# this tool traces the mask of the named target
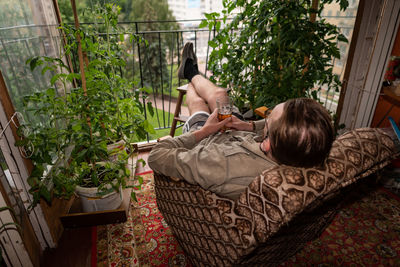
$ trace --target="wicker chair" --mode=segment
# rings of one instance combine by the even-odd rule
[[[342,192],[352,184],[389,164],[397,152],[392,136],[380,129],[364,128],[351,131],[342,135],[335,140],[330,155],[322,168],[297,168],[286,166],[276,166],[266,170],[251,183],[236,201],[221,197],[196,185],[189,184],[184,181],[176,181],[155,172],[155,188],[158,207],[187,256],[195,266],[224,266],[277,265],[298,251],[309,241],[317,237],[333,219],[342,201]]]

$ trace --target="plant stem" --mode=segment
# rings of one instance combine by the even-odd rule
[[[84,96],[88,97],[87,96],[86,80],[84,68],[84,61],[81,42],[79,27],[79,22],[77,13],[76,8],[75,0],[71,0],[71,3],[74,15],[75,26],[77,33],[76,35],[78,44],[78,52],[80,71],[81,71],[82,87],[84,92]],[[90,117],[87,114],[87,123],[89,127],[90,137],[90,144],[94,143],[92,130]],[[95,171],[95,167],[91,159],[89,159],[89,162],[91,162],[93,167],[92,167]]]

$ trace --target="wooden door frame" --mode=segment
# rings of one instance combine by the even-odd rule
[[[344,82],[340,96],[338,111],[339,123],[345,125],[345,130],[370,126],[380,93],[386,67],[388,63],[400,22],[400,2],[395,0],[385,0],[369,1],[361,0],[357,14],[355,30],[356,35],[352,39],[350,47],[350,51],[345,72]]]
[[[29,217],[28,217],[26,212],[22,212],[21,224],[22,238],[24,246],[27,251],[31,261],[34,266],[40,266],[40,260],[43,250],[36,235]],[[12,116],[15,112],[14,108],[9,95],[7,89],[1,70],[0,71],[0,101],[6,116],[7,120],[10,121]],[[0,183],[0,192],[7,206],[11,207],[11,202],[2,183]],[[15,139],[18,140],[17,129],[13,123],[10,123],[9,126]],[[24,165],[29,172],[31,171],[33,166],[31,161],[24,158]],[[14,121],[18,126],[18,118],[14,116]],[[14,217],[14,222],[16,221]]]

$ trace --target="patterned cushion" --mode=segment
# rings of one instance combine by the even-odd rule
[[[394,141],[381,129],[364,128],[351,131],[342,135],[335,140],[330,154],[322,168],[296,168],[283,165],[272,167],[266,170],[251,183],[236,201],[225,198],[183,181],[173,181],[165,176],[155,173],[155,187],[158,207],[184,250],[194,264],[200,266],[206,265],[229,266],[240,264],[275,264],[291,255],[303,245],[321,232],[334,216],[339,202],[341,189],[375,172],[389,163],[395,154]]]

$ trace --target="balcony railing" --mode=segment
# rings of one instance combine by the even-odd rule
[[[146,111],[145,116],[150,119],[159,136],[169,134],[173,117],[175,100],[178,94],[176,88],[186,82],[177,78],[177,69],[181,61],[180,53],[184,44],[188,41],[193,42],[198,59],[200,71],[207,76],[209,75],[207,63],[212,48],[207,43],[216,35],[215,30],[197,28],[201,20],[186,20],[184,21],[176,21],[181,27],[177,30],[141,30],[145,28],[157,29],[163,23],[171,23],[171,21],[164,21],[132,22],[119,24],[127,31],[139,35],[144,39],[148,41],[148,45],[134,41],[124,40],[123,45],[125,50],[123,55],[127,63],[126,67],[119,69],[121,75],[129,79],[136,80],[138,87],[144,87],[149,88],[147,98],[143,99],[144,103],[150,101],[157,110],[151,119]],[[58,25],[24,25],[15,27],[0,28],[0,67],[10,93],[14,106],[29,120],[32,115],[28,113],[22,103],[22,97],[37,90],[44,90],[49,84],[49,76],[42,76],[39,71],[31,72],[29,68],[25,63],[27,59],[33,56],[59,56],[60,38]],[[327,89],[320,92],[320,99],[331,112],[336,112],[339,93]],[[342,77],[347,56],[348,45],[340,45],[341,59],[334,62],[334,72]],[[347,37],[351,39],[352,31],[355,17],[341,17],[343,22],[339,26]],[[78,70],[78,62],[75,55],[72,59],[74,70]],[[156,136],[149,135],[146,141],[153,140]],[[332,17],[336,20],[340,17]]]

